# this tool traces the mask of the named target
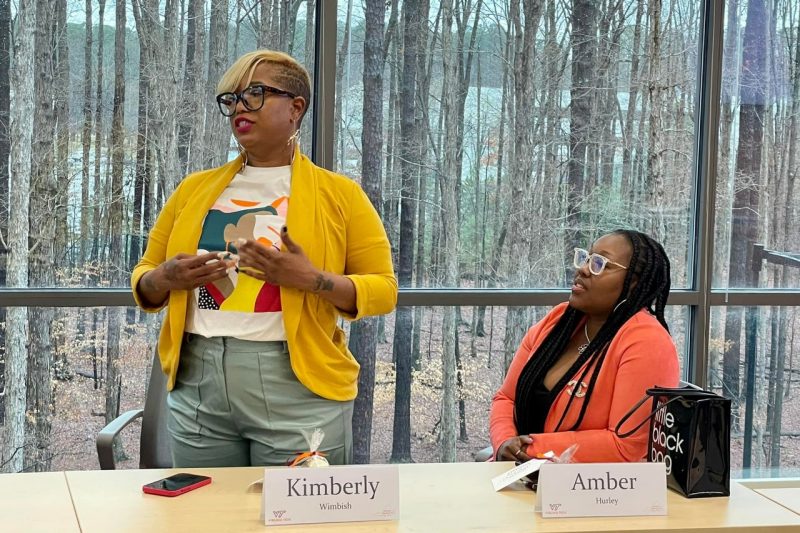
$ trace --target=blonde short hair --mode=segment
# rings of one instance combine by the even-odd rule
[[[240,56],[227,70],[221,78],[217,86],[217,94],[235,91],[246,78],[252,77],[254,70],[259,64],[266,63],[272,68],[272,74],[279,88],[305,98],[305,108],[300,118],[301,122],[310,104],[311,92],[311,84],[310,77],[306,69],[297,61],[287,54],[277,51],[263,49],[253,51]]]

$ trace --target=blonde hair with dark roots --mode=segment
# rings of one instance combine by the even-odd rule
[[[227,70],[221,78],[217,86],[217,94],[228,92],[235,92],[244,79],[248,84],[252,78],[254,70],[259,64],[266,63],[271,67],[271,73],[276,83],[280,85],[280,88],[305,99],[305,107],[298,123],[298,127],[310,105],[311,91],[311,84],[310,77],[306,69],[297,61],[287,54],[277,51],[263,49],[253,51],[240,56]]]

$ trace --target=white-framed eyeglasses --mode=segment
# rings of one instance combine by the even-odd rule
[[[588,263],[590,273],[594,275],[600,275],[609,263],[626,270],[628,267],[616,262],[612,261],[604,256],[596,253],[591,253],[584,249],[580,248],[574,248],[574,256],[573,263],[575,268],[579,269]]]

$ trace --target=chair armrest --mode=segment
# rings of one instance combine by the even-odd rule
[[[477,462],[485,462],[492,458],[493,454],[493,450],[491,446],[490,446],[476,452],[474,455],[474,460]]]
[[[100,466],[101,470],[112,470],[116,468],[113,451],[113,442],[116,436],[127,426],[136,419],[142,417],[144,409],[128,410],[116,418],[105,426],[98,434],[96,438],[96,444]]]

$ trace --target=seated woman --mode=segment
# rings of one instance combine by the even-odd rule
[[[536,455],[550,451],[560,454],[571,445],[579,444],[573,460],[577,462],[620,462],[641,460],[646,456],[648,439],[647,424],[627,439],[618,438],[614,430],[621,417],[653,386],[677,387],[679,376],[679,364],[676,350],[664,318],[664,310],[670,287],[670,265],[662,245],[638,231],[618,230],[597,240],[590,251],[575,249],[574,263],[577,269],[568,303],[559,305],[528,331],[513,359],[503,384],[493,399],[490,417],[490,435],[496,460],[525,461]],[[628,423],[634,424],[648,412],[646,404]]]

